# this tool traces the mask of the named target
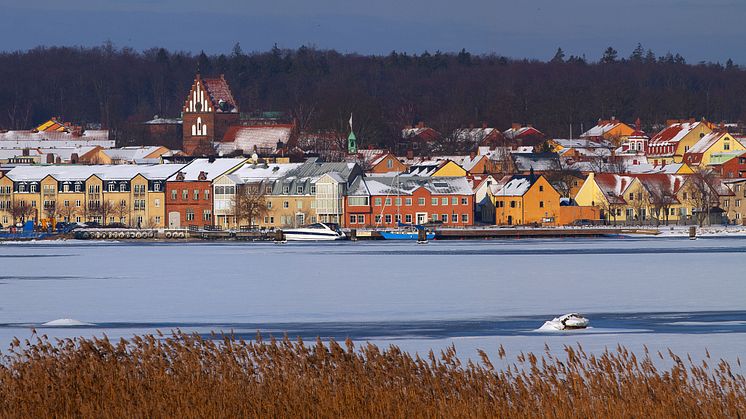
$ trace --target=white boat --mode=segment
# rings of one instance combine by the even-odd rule
[[[324,241],[344,239],[346,237],[336,224],[318,223],[313,224],[297,228],[285,230],[283,232],[286,241]]]
[[[583,329],[587,328],[590,323],[590,320],[577,313],[569,313],[544,323],[540,330],[566,330]]]

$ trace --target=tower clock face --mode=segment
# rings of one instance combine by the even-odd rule
[[[197,102],[195,105],[195,108],[197,112],[201,112],[202,110],[202,104],[201,102]]]

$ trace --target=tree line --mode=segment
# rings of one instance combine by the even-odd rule
[[[206,76],[224,74],[242,112],[280,111],[296,121],[301,131],[346,131],[350,113],[354,114],[355,130],[361,145],[394,146],[401,128],[421,121],[441,132],[482,123],[505,130],[512,123],[532,124],[553,138],[576,136],[602,118],[615,117],[630,123],[640,117],[647,128],[671,118],[707,118],[713,121],[737,121],[746,119],[746,72],[729,60],[725,64],[705,62],[691,64],[678,54],[657,55],[639,45],[629,57],[622,57],[610,46],[596,62],[581,56],[566,56],[561,48],[547,61],[508,58],[496,54],[476,55],[464,50],[457,53],[427,52],[410,54],[394,51],[387,55],[370,56],[304,47],[292,50],[273,47],[270,51],[245,53],[237,43],[230,54],[212,55],[154,49],[139,51],[107,43],[98,47],[39,47],[32,50],[0,53],[0,129],[27,129],[55,115],[77,123],[100,123],[128,143],[126,127],[154,117],[178,117],[196,71]]]

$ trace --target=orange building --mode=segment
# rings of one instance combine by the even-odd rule
[[[560,195],[542,174],[538,176],[532,175],[521,175],[505,176],[495,184],[490,186],[490,195],[495,208],[495,224],[499,225],[554,224],[559,223],[560,209]]]

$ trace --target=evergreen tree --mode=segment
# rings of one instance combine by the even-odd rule
[[[563,63],[565,60],[565,54],[561,47],[558,47],[558,48],[554,56],[551,60],[550,62],[553,63]]]
[[[656,57],[654,53],[651,49],[648,49],[646,53],[644,58],[644,62],[647,64],[654,64],[656,61]]]
[[[601,61],[602,63],[607,64],[613,63],[617,61],[618,52],[612,47],[610,45],[604,52]]]
[[[462,65],[470,65],[471,63],[471,54],[464,49],[466,48],[462,48],[457,57],[457,62]]]
[[[630,56],[630,61],[637,62],[637,63],[642,62],[642,61],[644,57],[643,56],[645,52],[641,43],[638,43],[636,48],[635,48]]]
[[[729,58],[726,62],[726,69],[731,70],[729,69],[733,69],[737,66],[735,66],[733,60]]]

